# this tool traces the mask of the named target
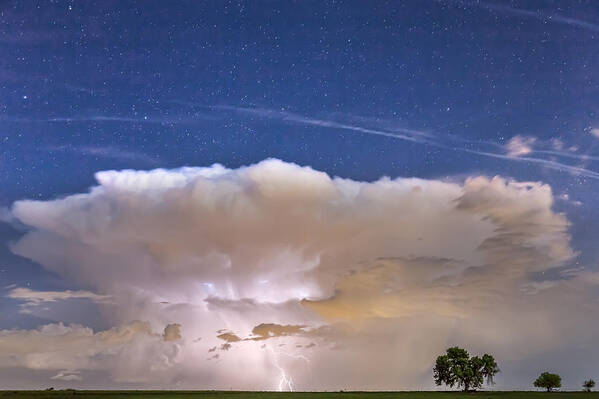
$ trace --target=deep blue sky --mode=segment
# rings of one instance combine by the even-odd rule
[[[557,198],[555,208],[566,212],[572,222],[573,246],[581,252],[577,261],[591,267],[597,264],[599,161],[599,139],[592,130],[599,127],[599,5],[593,1],[512,1],[508,2],[460,1],[314,1],[280,2],[120,1],[3,1],[0,6],[0,206],[9,207],[16,199],[48,199],[86,190],[94,183],[93,172],[109,169],[143,169],[209,165],[217,162],[233,168],[273,157],[354,179],[373,180],[385,175],[462,180],[469,175],[501,175],[520,180],[544,181],[551,185]],[[19,227],[0,222],[0,287],[12,284],[40,289],[72,288],[34,264],[10,254],[7,244],[20,235]],[[0,328],[29,324],[25,316],[17,317],[13,302],[0,299],[0,311],[16,314],[0,322]],[[506,145],[516,135],[535,141],[528,155],[510,155]]]

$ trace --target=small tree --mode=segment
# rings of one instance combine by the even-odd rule
[[[595,381],[592,379],[588,379],[590,380],[586,380],[583,384],[583,387],[586,392],[591,392],[592,388],[595,387]]]
[[[477,388],[482,386],[484,380],[489,384],[493,384],[493,378],[499,371],[496,361],[491,355],[485,354],[481,357],[475,356],[471,358],[466,350],[458,347],[452,347],[447,350],[445,355],[438,356],[433,371],[436,385],[444,384],[450,387],[458,386],[463,388],[466,393],[472,388]]]
[[[557,374],[547,372],[543,372],[534,382],[535,387],[545,388],[550,393],[553,389],[561,387],[561,377]]]

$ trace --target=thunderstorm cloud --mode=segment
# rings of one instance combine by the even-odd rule
[[[403,178],[364,182],[332,177],[313,169],[272,159],[233,170],[218,165],[202,168],[106,171],[96,173],[97,184],[88,192],[48,201],[17,201],[5,217],[28,226],[25,234],[10,247],[14,253],[37,262],[84,291],[38,292],[16,286],[7,295],[30,306],[50,306],[71,298],[85,298],[93,301],[113,328],[100,332],[81,325],[49,324],[34,330],[0,330],[0,367],[20,369],[41,387],[52,379],[89,386],[134,383],[146,386],[257,389],[276,389],[283,369],[299,389],[390,389],[431,388],[431,362],[449,345],[460,344],[476,352],[489,351],[514,370],[525,370],[538,355],[557,356],[566,349],[563,337],[567,333],[580,350],[597,350],[589,346],[597,338],[597,307],[593,303],[599,278],[594,272],[566,268],[576,254],[570,244],[568,218],[553,209],[553,192],[548,185],[479,176],[460,182]],[[533,142],[517,138],[510,143],[509,152],[514,156],[530,153]]]

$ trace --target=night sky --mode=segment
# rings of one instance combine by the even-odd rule
[[[597,369],[596,324],[574,337],[559,334],[599,302],[599,72],[599,5],[593,1],[413,1],[46,1],[1,1],[0,11],[0,331],[0,353],[0,386],[165,387],[280,389],[334,389],[345,386],[341,374],[316,378],[319,369],[366,358],[363,351],[342,348],[363,347],[385,329],[416,330],[410,337],[382,335],[390,342],[411,342],[425,328],[434,350],[402,379],[399,364],[381,361],[386,371],[356,379],[354,389],[432,389],[432,356],[454,342],[481,354],[489,346],[501,362],[497,388],[531,388],[531,378],[548,368],[563,372],[565,386],[575,389]],[[489,320],[468,307],[438,312],[444,320],[422,315],[458,301],[453,293],[422,310],[415,305],[392,316],[348,316],[331,309],[344,289],[368,295],[370,309],[386,308],[377,294],[397,290],[400,303],[423,303],[410,292],[419,290],[428,301],[441,287],[414,283],[366,293],[357,275],[372,283],[396,266],[359,266],[385,258],[450,260],[471,265],[452,277],[466,286],[471,267],[495,263],[478,257],[485,244],[452,243],[456,235],[491,238],[529,216],[536,227],[513,233],[520,252],[540,244],[538,258],[507,248],[518,260],[518,288],[507,276],[501,287],[489,286],[481,297],[499,296],[487,305],[508,320],[529,320],[557,335],[520,357],[509,352],[538,339],[529,331],[505,346],[479,338],[473,326],[458,331],[448,319]],[[135,320],[149,325],[126,327],[171,346],[162,379],[142,380],[141,359],[114,372],[113,364],[69,358],[48,366],[25,339],[36,331],[58,336],[73,333],[74,325],[91,328],[91,339]],[[387,184],[433,186],[422,219],[401,214],[421,215],[402,188],[329,214],[333,194],[305,194],[322,187],[316,170],[326,173],[340,193],[349,181],[366,185],[388,176]],[[290,348],[315,342],[314,372],[306,373],[304,361],[281,365],[274,350],[260,356],[261,342],[232,340],[224,331],[242,339],[259,323],[273,323],[281,328],[271,333]],[[390,242],[345,255],[333,255],[349,236],[337,232],[359,220],[365,223],[354,232],[374,231],[361,240],[403,240],[414,225],[442,233],[413,252]],[[214,187],[194,191],[189,203],[216,203],[183,216],[192,205],[140,173],[160,168],[174,180],[217,173],[214,164],[227,168],[229,177],[214,177]],[[250,288],[265,269],[280,262],[307,264],[294,283],[282,277],[273,294],[262,297]],[[216,211],[256,192],[288,186],[279,202],[256,202],[233,221],[233,211]],[[499,179],[515,192],[490,194],[466,182],[479,176]],[[84,203],[59,202],[114,183],[136,189],[106,188],[101,198]],[[319,224],[298,226],[290,214],[304,206],[316,209]],[[216,267],[215,254],[229,257],[232,276],[194,273]],[[124,231],[129,212],[140,234],[157,229],[153,239],[138,243]],[[229,374],[259,360],[263,370],[250,382]],[[571,309],[539,315],[540,294]],[[214,355],[221,355],[205,363],[223,365],[216,371],[190,371],[187,365]],[[403,222],[397,230],[371,227],[384,224],[373,209]],[[185,328],[198,313],[184,306],[212,314],[201,329]],[[226,315],[256,305],[245,312],[273,315],[262,320]],[[177,290],[189,292],[190,279],[208,291],[180,298]],[[365,325],[367,318],[372,328],[352,334],[336,325]],[[463,212],[480,212],[485,222],[470,225]],[[516,302],[502,305],[515,292],[532,307],[524,309]],[[176,309],[158,311],[148,304],[169,302]],[[146,296],[162,280],[160,300]],[[319,237],[322,248],[298,238],[313,235]],[[246,188],[224,197],[223,190],[235,184]],[[106,177],[99,183],[97,171],[123,171]],[[324,325],[332,329],[323,338],[313,331]],[[203,229],[187,222],[201,213]],[[253,210],[265,224],[254,231]],[[427,218],[438,211],[437,228]],[[134,359],[122,341],[118,350]],[[8,349],[20,344],[24,349],[16,355]],[[82,259],[85,251],[96,254],[92,261]],[[241,250],[256,239],[255,251]],[[465,303],[481,294],[473,288]],[[97,356],[107,351],[102,337]],[[492,272],[480,281],[498,281]],[[343,211],[356,215],[355,219],[342,219]],[[344,375],[360,372],[358,363]],[[524,189],[514,182],[533,182]],[[283,328],[301,324],[302,331]],[[293,385],[284,379],[295,373]]]

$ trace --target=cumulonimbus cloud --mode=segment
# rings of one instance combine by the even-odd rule
[[[109,171],[96,173],[98,184],[88,192],[50,201],[18,201],[12,206],[11,216],[30,228],[12,247],[13,252],[37,262],[74,283],[94,288],[97,295],[110,296],[117,306],[106,317],[117,326],[142,318],[155,330],[169,325],[158,345],[177,344],[181,349],[161,372],[164,381],[179,387],[276,389],[282,370],[293,375],[297,387],[307,389],[347,388],[348,377],[356,389],[429,388],[432,358],[448,344],[466,344],[474,350],[494,350],[499,359],[525,364],[533,355],[560,347],[561,321],[580,322],[584,316],[566,309],[586,303],[582,298],[592,295],[592,287],[575,278],[565,277],[566,283],[540,283],[543,272],[564,265],[576,255],[570,246],[567,217],[554,211],[551,187],[537,182],[520,183],[501,178],[473,177],[462,183],[402,178],[364,182],[332,177],[313,169],[273,159],[233,170],[219,165],[203,168]],[[88,364],[63,362],[55,368],[62,370],[85,369]],[[19,330],[11,339],[31,332]],[[223,350],[218,357],[210,353],[217,348]],[[374,365],[366,370],[361,367],[365,362]]]

